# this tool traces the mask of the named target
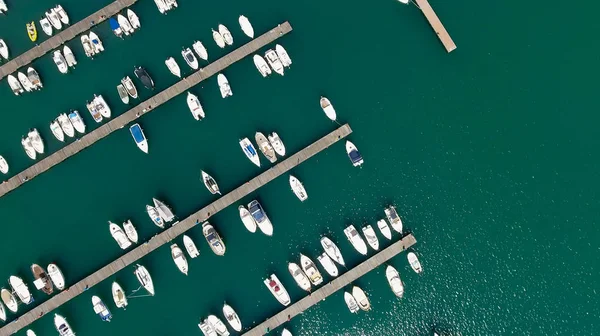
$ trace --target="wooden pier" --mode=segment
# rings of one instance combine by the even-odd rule
[[[215,214],[229,206],[295,167],[352,133],[350,126],[346,124],[333,131],[315,142],[232,191],[171,227],[158,234],[146,242],[139,245],[135,248],[92,274],[49,299],[0,329],[0,336],[11,335],[23,328],[82,293],[87,289],[97,284],[137,261],[163,245],[168,243],[196,225],[202,223]]]
[[[77,141],[71,143],[12,177],[0,185],[0,197],[15,189],[70,157],[74,155],[115,131],[119,130],[144,114],[152,111],[169,100],[210,77],[222,71],[229,66],[292,31],[291,25],[286,21],[273,29],[249,42],[194,73],[117,117],[105,123],[91,132],[84,135]],[[235,88],[235,82],[231,85]]]
[[[0,66],[0,79],[5,77],[23,67],[29,64],[38,58],[53,50],[84,32],[90,29],[114,15],[118,13],[123,9],[132,5],[139,0],[116,0],[108,5],[78,22],[71,25],[42,42],[31,49]],[[38,35],[42,34],[46,36],[38,25]]]
[[[408,248],[415,244],[416,240],[412,234],[408,234],[400,240],[328,283],[321,286],[319,289],[283,310],[242,335],[247,336],[260,336],[264,335],[287,322],[292,318],[300,314],[306,310],[322,301],[339,290],[347,286],[360,277],[386,262]],[[344,300],[340,295],[339,303],[341,306],[345,304]],[[369,288],[362,288],[368,296]]]
[[[414,0],[419,8],[423,13],[431,26],[442,43],[446,49],[449,54],[451,52],[457,48],[455,44],[438,17],[427,0]]]

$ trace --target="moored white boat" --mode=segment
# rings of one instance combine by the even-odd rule
[[[213,38],[215,42],[220,48],[224,48],[225,46],[225,41],[222,35],[217,31],[216,32],[213,28],[212,32]]]
[[[127,91],[127,92],[130,96],[131,97],[135,99],[138,98],[138,93],[136,88],[133,82],[129,76],[125,76],[121,81]]]
[[[271,276],[263,281],[269,290],[278,301],[284,306],[288,306],[291,302],[290,297],[287,291],[279,280],[275,274],[271,274]]]
[[[240,216],[240,218],[246,229],[252,233],[256,232],[257,227],[256,223],[254,219],[248,210],[242,205],[241,204],[238,208]]]
[[[201,330],[204,336],[218,336],[217,332],[216,331],[213,327],[208,321],[206,318],[205,320],[198,324],[199,329]]]
[[[359,308],[355,298],[349,293],[345,291],[344,294],[344,299],[351,313],[355,313],[359,311],[360,308]]]
[[[281,333],[281,336],[293,336],[291,332],[288,329],[284,328]]]
[[[131,220],[128,220],[123,223],[123,229],[125,232],[128,239],[133,243],[137,243],[138,241],[138,235],[137,231],[135,227],[132,223]]]
[[[37,336],[34,331],[33,331],[30,329],[29,328],[26,332],[26,336]]]
[[[171,250],[171,255],[174,262],[177,267],[183,274],[188,275],[188,263],[184,253],[183,252],[178,246],[177,244],[172,244],[170,248]]]
[[[222,98],[225,98],[233,95],[232,90],[229,83],[227,79],[222,73],[218,74],[217,79]]]
[[[198,66],[198,61],[194,54],[190,48],[186,48],[182,50],[181,54],[184,59],[186,62],[192,69],[197,70],[199,65]]]
[[[83,34],[80,39],[85,52],[86,56],[91,58],[92,56],[96,54],[96,51],[90,40],[89,36],[85,34]]]
[[[24,73],[19,71],[17,74],[17,77],[22,86],[25,90],[25,91],[30,92],[35,89],[35,87],[29,79]]]
[[[260,167],[260,159],[257,152],[255,148],[248,138],[243,138],[239,143],[244,153],[250,161],[256,165],[256,166]]]
[[[179,78],[181,78],[181,71],[179,66],[173,57],[170,57],[165,60],[165,63],[170,72],[174,75]]]
[[[154,0],[155,3],[158,9],[161,14],[165,14],[168,9],[167,4],[166,6],[165,0]]]
[[[375,250],[379,250],[379,242],[375,232],[371,225],[367,225],[362,228],[362,230],[368,244]]]
[[[367,255],[367,247],[363,239],[359,234],[355,227],[351,225],[344,229],[344,232],[346,236],[349,240],[353,246],[360,254]]]
[[[317,258],[320,263],[329,275],[333,277],[337,277],[339,273],[337,268],[330,257],[326,254],[328,253],[324,253],[317,257]]]
[[[62,29],[62,24],[58,15],[55,9],[51,9],[50,11],[45,12],[45,15],[46,17],[55,29],[58,30]]]
[[[66,12],[62,6],[61,5],[57,5],[55,8],[55,11],[61,22],[62,23],[66,25],[68,25],[70,20]]]
[[[130,22],[133,29],[139,29],[141,26],[139,18],[133,10],[129,9],[127,9],[127,15],[129,22]]]
[[[284,47],[278,44],[277,44],[275,49],[278,56],[281,62],[284,67],[290,67],[292,63],[292,61]]]
[[[407,256],[407,258],[412,269],[418,274],[422,272],[422,268],[421,264],[416,255],[414,252],[409,252]]]
[[[104,303],[98,296],[95,295],[91,297],[94,312],[104,321],[110,322],[112,315],[110,311],[106,305]]]
[[[255,54],[253,57],[253,61],[260,74],[264,77],[266,77],[272,73],[271,68],[269,67],[267,63],[261,55]]]
[[[254,30],[248,18],[243,15],[240,15],[239,20],[238,20],[242,30],[248,37],[253,38],[254,36]]]
[[[236,331],[241,331],[242,327],[241,321],[238,315],[232,307],[226,303],[225,303],[223,307],[223,314],[230,326]]]
[[[65,287],[65,278],[62,272],[58,266],[54,263],[50,263],[47,267],[47,273],[55,287],[59,290],[63,290]]]
[[[175,217],[175,216],[170,208],[163,202],[155,198],[153,198],[153,202],[156,209],[161,218],[166,222],[168,222],[172,221]]]
[[[106,118],[110,118],[111,116],[111,110],[106,101],[103,97],[102,95],[94,95],[94,99],[93,102],[95,106],[96,111],[98,111],[102,116]]]
[[[18,96],[19,94],[24,92],[24,90],[21,85],[17,78],[12,75],[8,75],[7,78],[9,85],[14,94]]]
[[[68,71],[68,66],[65,59],[60,50],[56,50],[53,54],[53,60],[56,65],[58,69],[61,73],[66,74]]]
[[[308,196],[304,187],[302,183],[295,177],[291,175],[290,174],[289,181],[292,190],[296,196],[297,196],[300,201],[305,201],[308,197]]]
[[[191,258],[195,258],[199,256],[199,251],[193,240],[187,235],[183,235],[183,243],[185,247],[187,252]]]
[[[113,17],[109,18],[109,25],[116,37],[122,38],[123,33],[123,29],[120,26],[117,20]]]
[[[22,279],[16,276],[9,276],[9,283],[13,291],[21,301],[26,304],[30,304],[34,301],[33,297],[30,292],[27,285],[23,281]]]
[[[5,1],[4,0],[0,0],[0,13],[4,13],[8,11],[8,8]]]
[[[394,205],[387,207],[384,211],[389,222],[393,229],[397,232],[402,233],[403,225],[401,219],[398,214]]]
[[[64,133],[59,124],[57,120],[55,120],[50,123],[50,128],[53,134],[57,139],[58,140],[62,142],[64,141]]]
[[[364,161],[360,153],[352,142],[348,141],[346,141],[346,146],[345,144],[347,154],[353,165],[355,167],[361,166],[364,162]]]
[[[330,120],[335,121],[337,117],[336,112],[328,98],[322,96],[320,99],[320,105],[322,109],[326,115]]]
[[[46,35],[51,36],[52,36],[53,32],[53,30],[52,26],[47,18],[43,17],[39,22],[42,29]]]
[[[311,289],[311,284],[309,279],[299,266],[295,263],[291,262],[288,265],[288,269],[290,273],[300,288],[306,291],[310,291]]]
[[[223,38],[226,44],[228,45],[232,45],[233,43],[233,38],[230,32],[227,27],[222,24],[219,24],[218,29],[220,34]]]
[[[123,85],[124,84],[118,84],[116,88],[119,96],[122,101],[124,104],[128,104],[129,102],[129,96],[127,92],[127,91]]]
[[[105,50],[102,43],[98,36],[98,35],[91,31],[89,33],[89,39],[93,48],[95,53],[99,53]]]
[[[146,211],[148,215],[155,224],[156,225],[161,228],[164,228],[164,221],[162,217],[159,214],[156,208],[152,206],[148,205],[146,205]]]
[[[258,227],[264,234],[268,236],[272,236],[273,232],[273,226],[262,206],[257,200],[252,200],[248,205],[248,211],[250,212]]]
[[[116,224],[109,221],[109,229],[112,236],[118,244],[121,249],[126,249],[131,246],[131,242],[127,237],[124,231]]]
[[[138,123],[136,123],[131,126],[130,127],[130,132],[135,142],[139,149],[143,151],[144,153],[148,153],[148,143],[144,133],[141,127]]]
[[[352,296],[355,298],[358,305],[360,309],[364,310],[362,311],[367,311],[371,309],[370,303],[367,296],[361,288],[357,286],[353,286],[352,292]]]
[[[11,312],[16,313],[18,309],[18,302],[12,292],[4,288],[3,287],[0,291],[0,296],[2,299],[2,301]]]
[[[86,102],[86,106],[91,115],[95,121],[99,123],[102,122],[103,118],[102,114],[100,112],[96,107],[95,101],[93,100],[90,102]]]
[[[73,67],[78,64],[73,53],[71,49],[66,45],[63,48],[63,53],[66,60],[66,62],[69,67]]]
[[[387,266],[386,271],[386,277],[391,288],[395,295],[400,298],[403,296],[404,291],[404,287],[399,275],[399,274],[396,269],[392,266]]]
[[[6,160],[3,156],[0,155],[0,172],[2,172],[4,174],[8,173],[9,169],[9,166]]]
[[[22,137],[21,143],[28,157],[35,161],[37,154],[32,144],[30,139],[27,137]]]
[[[274,50],[270,49],[268,50],[267,50],[265,54],[265,58],[268,63],[274,71],[283,76],[284,74],[284,67],[279,58]]]
[[[43,88],[43,84],[42,83],[39,75],[37,71],[32,67],[28,67],[27,72],[27,76],[30,82],[31,82],[35,89],[39,90],[39,89]]]
[[[117,308],[125,308],[128,304],[128,302],[125,291],[123,289],[117,282],[113,282],[111,287],[113,299]]]
[[[64,133],[66,135],[70,137],[74,137],[75,133],[75,131],[74,127],[66,113],[62,113],[56,119],[61,128],[61,129]]]
[[[196,120],[200,120],[204,118],[205,117],[205,113],[201,104],[197,96],[189,92],[188,91],[187,100],[187,104],[193,116]]]
[[[389,240],[391,240],[392,236],[391,230],[390,229],[385,219],[380,219],[382,220],[378,220],[377,225],[383,236]]]
[[[229,336],[230,334],[226,326],[219,318],[214,315],[209,315],[207,318],[208,323],[212,326],[219,336]]]
[[[317,286],[323,282],[323,278],[316,266],[311,259],[304,255],[300,253],[300,264],[302,269],[309,279],[313,285]]]
[[[207,242],[211,248],[214,253],[219,256],[223,256],[226,251],[226,247],[222,239],[219,234],[209,222],[204,222],[202,225],[203,233]]]
[[[40,154],[43,154],[45,149],[44,143],[37,129],[33,128],[28,132],[28,136],[35,151]]]
[[[330,258],[339,264],[343,266],[345,266],[345,262],[341,253],[341,252],[337,246],[330,238],[326,237],[322,237],[320,241],[322,246],[324,250]]]
[[[54,319],[54,325],[60,336],[75,336],[75,334],[71,327],[68,323],[64,317],[58,314],[55,314]]]
[[[268,139],[274,150],[279,156],[285,156],[285,147],[282,141],[276,132],[272,132],[268,137]]]
[[[129,21],[126,17],[121,14],[118,14],[117,17],[117,21],[125,34],[126,35],[128,35],[134,32],[134,29]]]
[[[192,47],[198,56],[199,57],[204,60],[207,61],[208,59],[208,54],[207,50],[200,41],[195,41],[192,46]]]
[[[0,39],[0,56],[4,58],[6,60],[8,60],[9,54],[9,52],[8,47],[3,39]]]
[[[136,277],[141,285],[143,287],[147,290],[150,295],[155,295],[155,291],[152,278],[151,278],[150,274],[146,268],[144,266],[137,264],[134,272],[136,276]]]
[[[268,140],[264,135],[264,134],[260,132],[256,132],[255,136],[255,140],[259,148],[265,157],[272,163],[276,162],[277,160],[277,156],[276,156],[273,148]]]
[[[70,112],[68,116],[71,123],[77,132],[81,133],[81,134],[85,133],[86,126],[83,120],[79,114],[78,111],[74,110]]]
[[[204,184],[211,194],[217,194],[221,195],[218,185],[213,177],[208,174],[202,170],[201,171],[201,177]]]

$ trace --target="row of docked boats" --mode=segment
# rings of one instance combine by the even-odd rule
[[[256,53],[253,57],[254,63],[257,69],[263,77],[266,77],[272,73],[272,70],[279,74],[283,76],[285,67],[291,67],[292,61],[284,47],[277,43],[275,50],[272,49],[266,50],[264,58]]]
[[[136,244],[138,241],[138,234],[136,229],[130,220],[128,220],[123,223],[123,229],[119,225],[109,221],[109,228],[111,235],[115,240],[118,244],[120,248],[124,250],[131,246],[132,244]]]
[[[45,150],[44,143],[37,129],[34,128],[29,131],[27,135],[22,137],[21,143],[28,157],[35,161],[37,154],[43,154]]]
[[[205,336],[226,336],[230,335],[226,325],[215,315],[210,315],[206,318],[201,320],[198,326],[204,335]],[[226,303],[225,303],[222,310],[226,321],[233,330],[239,332],[242,330],[242,324],[240,319],[238,315],[232,307]]]
[[[125,76],[127,77],[122,78],[120,84],[117,85],[117,91],[121,100],[125,104],[129,104],[130,98],[137,99],[138,97],[138,93],[137,89],[135,85],[129,76]]]
[[[104,47],[102,42],[96,33],[90,30],[89,34],[82,34],[80,39],[86,56],[93,59],[93,56],[100,53],[104,51]]]
[[[60,73],[65,74],[67,73],[69,68],[74,68],[77,62],[73,53],[71,49],[66,45],[64,45],[62,51],[62,53],[60,49],[54,51],[52,58]],[[89,33],[92,34],[94,33]]]
[[[53,134],[58,141],[65,142],[65,135],[71,138],[75,136],[76,131],[81,134],[85,133],[86,126],[83,120],[79,114],[77,110],[72,110],[69,114],[63,113],[57,116],[57,118],[50,123],[50,129]]]
[[[158,9],[161,14],[167,14],[167,12],[179,6],[176,0],[154,0],[155,3]]]
[[[109,22],[110,27],[115,35],[121,39],[123,35],[127,36],[134,33],[138,29],[142,26],[141,25],[139,18],[135,12],[131,9],[127,9],[126,16],[122,14],[118,13],[116,17],[110,17]]]
[[[153,205],[146,205],[146,211],[148,215],[154,224],[163,230],[165,228],[165,224],[174,220],[175,216],[172,211],[170,207],[163,202],[153,197]]]
[[[268,236],[272,236],[273,232],[273,226],[271,221],[261,204],[256,200],[254,200],[247,204],[247,209],[243,204],[238,207],[240,218],[246,229],[252,233],[256,232],[257,228],[264,234]]]
[[[38,73],[33,67],[28,67],[26,73],[26,74],[18,70],[16,78],[13,74],[7,76],[7,80],[12,91],[17,96],[24,92],[31,92],[36,90],[40,90],[43,86],[42,82]]]
[[[204,46],[201,41],[193,41],[192,48],[184,47],[181,52],[181,55],[184,60],[193,71],[199,69],[199,63],[196,54],[202,59],[206,61],[208,60],[208,54],[207,50]],[[170,57],[165,60],[165,64],[171,73],[176,77],[181,78],[181,69],[176,60],[172,57]]]
[[[272,163],[277,162],[277,155],[282,157],[285,156],[285,147],[281,139],[276,132],[272,132],[267,138],[262,132],[256,132],[255,136],[255,140],[260,150],[267,159]],[[247,138],[242,138],[239,143],[244,153],[248,159],[258,167],[261,166],[260,158],[252,142]]]
[[[46,35],[51,36],[53,35],[53,30],[59,31],[59,30],[63,29],[63,25],[65,26],[69,24],[70,20],[68,15],[64,9],[61,5],[58,5],[45,12],[45,16],[39,20],[39,24]],[[31,40],[34,41],[37,39],[37,31],[35,28],[35,22],[31,22],[27,27],[28,34]]]
[[[365,255],[368,253],[367,244],[374,250],[379,250],[379,241],[373,227],[369,224],[368,224],[362,228],[363,235],[365,236],[365,241],[363,239],[354,225],[350,225],[344,229],[344,233],[352,245],[360,254]],[[402,222],[394,206],[389,206],[384,211],[389,222],[393,230],[399,233],[402,233]],[[388,224],[384,218],[377,221],[377,226],[383,236],[389,240],[392,240],[392,232]]]
[[[94,94],[94,98],[90,101],[86,101],[86,106],[90,114],[94,120],[98,123],[102,122],[104,118],[111,118],[111,110],[103,96]]]

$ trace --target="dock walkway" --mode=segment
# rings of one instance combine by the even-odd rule
[[[457,48],[454,42],[445,28],[436,14],[427,0],[415,0],[417,6],[423,13],[436,34],[449,54],[451,52]]]
[[[324,285],[309,295],[300,300],[243,334],[243,336],[261,336],[273,330],[313,306],[322,301],[339,290],[347,286],[360,277],[381,265],[416,243],[416,239],[412,234],[408,234],[400,240],[333,280],[329,283]],[[342,298],[340,298],[340,304],[345,304]],[[368,295],[369,289],[363,288]]]
[[[38,58],[53,50],[84,32],[90,29],[118,13],[123,9],[132,5],[139,0],[116,0],[101,9],[78,22],[71,25],[38,45],[0,66],[0,79],[5,77],[23,67],[31,63]],[[41,27],[38,31],[38,35],[43,33]]]
[[[118,130],[145,114],[151,111],[192,87],[212,76],[222,71],[229,66],[292,31],[291,25],[286,21],[273,29],[249,42],[178,82],[166,89],[99,127],[91,132],[84,135],[77,141],[71,143],[12,177],[0,185],[0,197],[15,189],[55,166],[101,139]]]
[[[82,293],[87,289],[97,284],[137,261],[163,245],[168,243],[196,225],[207,220],[212,216],[268,183],[349,135],[352,131],[349,125],[345,124],[334,131],[326,135],[310,145],[230,192],[221,197],[217,200],[181,221],[177,224],[156,235],[148,241],[139,245],[135,248],[92,274],[49,299],[0,329],[0,336],[8,336],[24,328],[45,314],[49,313]]]

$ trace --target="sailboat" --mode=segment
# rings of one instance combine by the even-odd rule
[[[389,240],[391,240],[392,236],[391,230],[390,229],[385,219],[380,219],[382,220],[378,220],[377,225],[383,236]]]
[[[127,9],[127,16],[131,25],[133,29],[139,29],[141,26],[139,18],[133,10],[129,9]]]
[[[354,286],[352,290],[352,296],[355,298],[360,309],[364,310],[362,311],[367,311],[371,309],[370,303],[366,295],[363,290],[359,287],[358,286]]]
[[[159,214],[156,208],[152,206],[148,205],[146,205],[146,210],[148,215],[151,219],[158,227],[163,228],[164,228],[164,221]]]
[[[219,336],[229,336],[230,334],[225,325],[219,318],[214,315],[209,315],[207,318],[208,323],[212,326]]]
[[[398,214],[394,205],[391,206],[387,207],[384,211],[388,220],[390,224],[394,230],[400,233],[402,233],[403,225],[401,219]]]
[[[138,93],[136,88],[133,82],[129,76],[125,76],[121,81],[130,97],[134,98],[134,99],[138,98]]]
[[[140,150],[147,154],[148,152],[148,143],[144,133],[141,127],[138,123],[134,123],[129,129],[131,134],[136,144]]]
[[[345,262],[341,253],[339,249],[331,239],[327,237],[322,237],[320,241],[323,248],[329,257],[340,265],[345,266]]]
[[[217,194],[221,195],[219,188],[214,178],[202,170],[201,169],[201,174],[204,184],[211,194]]]
[[[117,16],[117,20],[125,35],[128,35],[134,32],[134,30],[131,24],[126,17],[121,14],[118,14]]]
[[[351,225],[344,229],[344,232],[347,237],[353,246],[360,254],[367,255],[367,247],[363,239],[353,225]]]
[[[27,76],[30,82],[31,82],[35,89],[39,90],[39,89],[43,88],[43,84],[42,83],[39,75],[37,71],[32,67],[28,67],[27,72]]]
[[[62,272],[56,264],[52,263],[50,263],[47,267],[47,273],[55,287],[59,290],[63,290],[65,287],[65,280],[64,276]]]
[[[277,157],[276,156],[273,148],[266,137],[265,138],[264,134],[260,132],[256,132],[255,136],[255,140],[259,148],[265,157],[272,163],[273,163],[277,161]]]
[[[250,161],[256,165],[256,166],[260,167],[260,159],[253,145],[248,138],[243,138],[239,143],[244,153]]]
[[[212,32],[213,38],[215,42],[220,48],[224,48],[225,46],[225,41],[223,37],[219,32],[212,29]]]
[[[123,223],[123,228],[125,232],[128,239],[133,243],[137,243],[138,241],[138,235],[137,231],[131,221],[132,220],[128,220]]]
[[[60,50],[56,50],[53,54],[53,60],[55,63],[58,69],[61,73],[66,74],[68,71],[68,66],[65,59]]]
[[[407,256],[407,258],[412,269],[418,274],[422,272],[422,268],[420,263],[415,253],[411,252],[409,252]]]
[[[305,189],[303,185],[297,178],[292,175],[290,175],[289,180],[290,185],[292,190],[299,200],[303,202],[304,201],[308,198],[308,196]]]
[[[283,76],[284,74],[284,67],[281,61],[274,50],[270,49],[268,50],[267,50],[265,54],[265,58],[268,63],[274,71]]]
[[[233,43],[233,38],[230,32],[226,26],[222,24],[219,24],[218,29],[220,34],[223,38],[226,44],[228,45],[232,45]]]
[[[22,137],[21,143],[28,157],[35,161],[37,154],[32,144],[30,139],[27,137]]]
[[[290,273],[300,288],[306,291],[310,292],[311,288],[311,284],[310,281],[306,275],[299,266],[295,263],[290,262],[288,265],[288,269]]]
[[[128,305],[128,301],[125,293],[122,287],[117,282],[113,282],[111,287],[113,299],[117,308],[124,308]]]
[[[28,138],[29,138],[34,149],[37,153],[42,154],[44,153],[45,147],[42,139],[37,129],[33,127],[28,133]]]
[[[267,63],[261,55],[255,54],[253,57],[253,61],[260,74],[264,77],[266,77],[272,73],[271,68],[269,67]]]
[[[9,170],[9,166],[8,163],[4,157],[0,155],[0,172],[4,173],[2,174],[7,174]]]
[[[185,247],[187,252],[190,256],[191,258],[195,258],[199,256],[200,255],[199,251],[194,242],[188,235],[183,235],[183,243]]]
[[[51,36],[52,36],[53,32],[53,30],[52,26],[47,18],[43,17],[39,22],[42,29],[46,35]]]
[[[24,92],[24,90],[21,85],[17,78],[12,75],[8,75],[7,78],[9,85],[14,94],[18,96],[19,94]]]
[[[197,96],[189,92],[188,91],[187,100],[187,104],[193,116],[196,120],[200,120],[204,118],[205,114],[201,104]]]
[[[248,209],[256,223],[258,227],[264,234],[268,236],[272,236],[273,232],[273,226],[262,206],[257,200],[252,200],[248,205]]]
[[[186,48],[182,50],[181,54],[182,56],[186,62],[192,69],[197,70],[199,66],[198,61],[194,54],[190,48]]]
[[[387,266],[386,271],[386,277],[391,288],[395,295],[400,298],[403,296],[404,291],[404,287],[399,275],[399,274],[396,269],[392,266]]]
[[[11,312],[16,313],[18,309],[18,304],[17,300],[13,294],[8,290],[4,288],[3,287],[0,291],[0,296],[2,299],[2,301]]]
[[[16,276],[10,276],[9,279],[9,283],[14,293],[16,293],[18,297],[23,303],[28,304],[32,303],[34,300],[29,290],[27,285],[24,283],[22,279]]]
[[[287,291],[282,284],[275,274],[271,274],[271,276],[263,281],[266,286],[273,295],[282,305],[287,306],[291,303],[290,297]]]
[[[107,321],[108,323],[112,319],[112,315],[110,311],[104,303],[98,296],[95,295],[91,297],[94,312],[100,317],[102,321]]]
[[[59,124],[61,129],[64,133],[65,134],[70,137],[74,137],[75,133],[75,131],[74,127],[69,118],[65,113],[61,113],[56,119]]]
[[[155,292],[154,288],[153,281],[148,271],[144,266],[137,264],[134,272],[136,276],[136,277],[141,285],[143,287],[147,290],[150,295],[154,296]]]
[[[243,32],[249,37],[252,38],[254,37],[254,30],[248,18],[243,15],[240,15],[239,19],[239,23]]]
[[[250,212],[242,205],[241,204],[238,208],[241,220],[244,225],[247,229],[249,231],[252,233],[256,232],[257,226],[255,221]]]
[[[66,60],[68,66],[71,67],[75,67],[76,64],[77,66],[77,62],[71,49],[66,45],[63,48],[63,53]]]
[[[317,257],[317,258],[320,263],[330,276],[335,277],[339,275],[338,270],[332,260],[327,254],[328,253],[324,253]]]
[[[218,74],[217,79],[222,98],[225,98],[233,95],[232,90],[227,79],[222,73]]]
[[[173,57],[170,57],[165,60],[165,64],[169,70],[172,74],[179,78],[181,78],[181,71],[179,66]]]
[[[110,232],[112,236],[118,244],[120,248],[124,250],[131,246],[131,242],[127,237],[123,230],[116,224],[109,221],[109,226]]]
[[[183,252],[178,246],[177,244],[172,244],[170,248],[171,250],[171,255],[173,260],[177,267],[183,274],[188,275],[188,263],[184,253]]]
[[[36,264],[31,265],[31,270],[35,279],[34,282],[36,289],[41,290],[45,293],[49,295],[53,293],[53,285],[51,280],[43,268]]]
[[[238,315],[232,307],[226,303],[225,303],[223,307],[223,314],[229,324],[235,331],[240,332],[242,328],[241,320],[240,319]]]
[[[71,123],[77,132],[81,133],[81,134],[85,133],[86,126],[83,120],[79,114],[78,111],[74,110],[70,112],[68,116]]]
[[[277,44],[275,49],[278,56],[281,61],[282,65],[285,67],[290,67],[292,63],[292,61],[284,47],[278,44]]]
[[[359,311],[359,308],[355,298],[349,293],[348,292],[344,292],[344,299],[351,313],[355,313]]]
[[[364,162],[362,157],[356,147],[352,142],[348,141],[346,141],[346,150],[347,154],[353,165],[355,167],[361,166]]]
[[[335,121],[337,117],[336,112],[328,98],[322,96],[320,99],[320,105],[322,109],[326,115],[330,120]]]
[[[362,230],[364,235],[366,239],[368,244],[375,250],[379,250],[379,242],[375,232],[371,225],[367,225],[362,228]]]
[[[25,91],[30,92],[36,88],[26,75],[22,72],[19,71],[17,74],[17,77],[19,81],[25,90]]]
[[[54,319],[54,325],[60,336],[75,336],[75,334],[71,327],[68,323],[64,317],[58,314],[55,314]]]
[[[208,60],[208,54],[207,50],[200,41],[195,41],[192,46],[192,47],[198,56],[202,59],[206,61]]]
[[[165,222],[169,222],[173,220],[175,216],[169,207],[163,202],[155,198],[153,198],[153,202],[156,209],[157,209],[158,213],[162,218]]]
[[[285,147],[282,141],[276,132],[272,132],[268,137],[268,139],[277,155],[281,156],[285,156]]]
[[[56,119],[50,123],[50,128],[53,134],[59,141],[64,142],[64,133],[59,124],[57,120]]]
[[[222,239],[218,233],[214,228],[214,227],[207,222],[202,224],[203,233],[209,245],[214,253],[219,256],[223,256],[226,251],[226,247]]]
[[[129,96],[127,92],[127,91],[123,85],[124,84],[118,84],[116,88],[119,96],[120,98],[124,104],[129,104]]]
[[[302,269],[304,272],[308,277],[313,285],[317,286],[323,282],[323,278],[321,274],[314,263],[313,263],[311,259],[306,256],[302,254],[300,254],[300,262]]]

